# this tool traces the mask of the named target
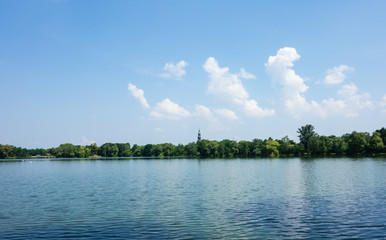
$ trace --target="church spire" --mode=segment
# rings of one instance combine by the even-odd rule
[[[199,129],[198,134],[197,141],[200,141],[201,139],[201,134]]]

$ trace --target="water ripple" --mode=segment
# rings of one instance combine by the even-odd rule
[[[291,239],[348,238],[381,239],[386,236],[386,179],[384,175],[386,167],[383,161],[369,159],[357,160],[343,159],[304,161],[299,159],[257,160],[178,160],[79,161],[59,162],[39,161],[32,164],[14,163],[0,164],[0,239],[219,239]]]

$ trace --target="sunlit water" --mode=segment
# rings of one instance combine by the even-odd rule
[[[137,159],[117,160],[34,161],[14,162],[0,162],[0,239],[58,239],[62,238],[79,239],[208,239],[219,238],[230,239],[235,238],[239,239],[324,238],[386,238],[386,159],[324,159],[304,160],[295,159],[237,159],[215,160],[190,160],[184,159],[162,160]]]

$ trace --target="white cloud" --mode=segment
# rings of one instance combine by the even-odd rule
[[[220,100],[235,104],[243,104],[244,101],[249,98],[249,96],[242,84],[240,79],[238,78],[236,74],[232,74],[228,73],[229,68],[220,68],[216,60],[212,57],[209,57],[203,66],[204,70],[209,73],[210,80],[209,82],[207,91],[212,94]]]
[[[178,120],[186,118],[190,116],[190,113],[182,107],[181,107],[177,104],[171,101],[171,100],[167,98],[162,101],[156,104],[156,105],[152,111],[150,112],[150,116],[155,119],[161,119]]]
[[[284,86],[282,91],[285,101],[285,105],[287,109],[290,113],[296,117],[299,117],[298,113],[301,112],[307,111],[317,103],[309,104],[303,95],[307,91],[308,87],[304,84],[304,80],[300,76],[296,75],[294,70],[289,68],[293,66],[293,62],[300,59],[300,55],[298,55],[295,48],[285,47],[278,50],[276,56],[270,56],[267,63],[265,64],[267,71],[272,77],[276,81],[277,81]]]
[[[380,103],[381,108],[382,107],[385,107],[386,105],[386,94],[385,94],[382,99]]]
[[[354,68],[350,67],[346,65],[340,65],[340,66],[332,68],[327,70],[327,74],[323,82],[325,84],[338,84],[343,82],[346,77],[346,76],[345,72],[349,72],[354,71]]]
[[[381,107],[382,108],[386,106],[386,94],[385,94],[379,104]],[[384,109],[381,110],[381,111],[386,113],[386,108]]]
[[[248,100],[249,96],[237,74],[233,74],[229,73],[229,68],[220,68],[217,61],[213,57],[209,57],[203,66],[204,70],[209,73],[210,80],[208,84],[207,92],[214,95],[218,99],[229,104],[241,106],[247,116],[248,115],[258,117],[264,117],[274,115],[274,110],[270,109],[263,109],[257,106],[257,102],[254,100]],[[254,101],[255,107],[250,107],[252,101]]]
[[[188,63],[183,60],[175,64],[171,62],[167,63],[166,63],[163,69],[164,71],[163,73],[159,74],[160,77],[165,78],[173,78],[179,80],[186,74],[185,67],[188,66]]]
[[[339,94],[343,96],[351,96],[356,94],[358,90],[357,86],[354,84],[352,83],[350,84],[345,85],[341,88],[342,89],[338,91],[338,95]]]
[[[247,100],[245,101],[243,106],[244,110],[244,113],[249,116],[256,117],[264,117],[271,116],[275,114],[275,111],[272,109],[263,109],[257,105],[259,104],[254,100],[253,99],[251,100]]]
[[[221,117],[225,118],[232,121],[235,120],[239,119],[238,118],[234,112],[228,109],[224,108],[219,108],[221,109],[215,109],[214,112]]]
[[[239,76],[240,78],[249,79],[256,79],[256,76],[250,73],[246,72],[244,68],[241,68],[240,71]]]
[[[218,115],[216,110],[214,111],[210,110],[208,107],[201,105],[196,105],[195,107],[195,111],[193,114],[197,119],[204,123],[203,128],[208,130],[218,132],[228,131],[230,129],[221,123],[220,119],[215,115]],[[216,114],[213,113],[216,112]]]
[[[358,115],[357,111],[359,110],[373,107],[373,105],[370,99],[371,97],[369,93],[357,94],[358,90],[357,86],[353,83],[345,85],[344,85],[341,90],[338,91],[338,94],[342,97],[344,101],[347,105],[346,112],[346,116],[356,116]]]
[[[271,75],[273,80],[279,82],[283,87],[282,92],[285,106],[288,112],[296,118],[299,118],[305,114],[309,114],[309,113],[323,117],[333,113],[336,114],[343,114],[348,117],[357,116],[359,110],[371,107],[372,105],[369,94],[357,94],[358,90],[354,83],[345,85],[337,94],[342,98],[338,100],[331,98],[324,100],[320,103],[313,101],[308,102],[304,95],[308,88],[308,86],[304,84],[304,79],[297,75],[291,67],[293,67],[293,62],[300,59],[300,55],[298,55],[295,48],[285,47],[280,49],[275,56],[270,56],[266,64],[265,65],[268,73]],[[352,69],[344,65],[346,67],[337,67],[341,72]],[[339,79],[344,80],[345,74],[344,77]]]
[[[131,95],[139,101],[143,108],[148,108],[150,107],[145,97],[144,96],[144,91],[141,89],[139,89],[134,85],[130,83],[128,85],[128,90],[129,90]]]
[[[371,108],[373,105],[370,99],[370,94],[366,93],[358,94],[358,89],[356,85],[352,83],[345,85],[338,91],[338,95],[341,99],[336,100],[332,98],[326,100],[322,100],[321,104],[315,110],[319,111],[319,115],[323,117],[333,114],[341,114],[347,117],[355,117],[359,115],[359,111],[364,109]]]
[[[213,113],[208,107],[201,105],[196,105],[194,114],[195,116],[207,121],[213,122],[218,121],[218,118],[215,117]]]

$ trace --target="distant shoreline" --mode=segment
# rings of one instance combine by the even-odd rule
[[[286,136],[280,139],[254,139],[250,141],[241,140],[237,141],[226,139],[220,141],[214,140],[201,139],[201,135],[199,131],[197,141],[189,143],[185,145],[181,144],[175,145],[168,143],[139,145],[135,144],[132,146],[128,143],[106,143],[100,146],[94,143],[86,146],[74,145],[70,143],[66,143],[54,148],[45,149],[41,148],[33,149],[28,149],[17,147],[10,145],[0,145],[0,159],[29,159],[62,158],[86,158],[95,159],[109,157],[182,157],[180,156],[205,159],[206,158],[267,158],[290,157],[363,157],[386,156],[386,128],[379,129],[370,134],[366,132],[358,132],[354,131],[343,135],[339,137],[333,135],[329,136],[322,136],[317,134],[314,130],[314,126],[309,124],[299,128],[297,132],[300,141],[296,142],[290,139]]]

